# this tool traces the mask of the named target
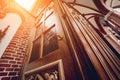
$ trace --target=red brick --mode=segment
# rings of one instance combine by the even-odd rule
[[[10,77],[4,77],[0,80],[10,80]]]
[[[14,72],[15,71],[20,71],[20,68],[15,68]]]
[[[11,53],[6,52],[2,55],[5,56],[11,56]]]
[[[18,55],[11,55],[14,57],[18,57]]]
[[[21,55],[23,54],[18,52],[18,53],[16,54]]]
[[[19,58],[15,58],[15,60],[22,60]]]
[[[27,51],[22,51],[22,53],[25,53]]]
[[[7,47],[5,51],[5,53],[10,53],[7,51],[14,49],[11,47]]]
[[[7,76],[7,72],[0,72],[0,76]]]
[[[20,75],[20,72],[18,72],[17,75]]]
[[[21,78],[18,76],[14,77],[12,77],[11,80],[19,80]]]
[[[24,58],[24,56],[20,56],[20,58]]]
[[[22,62],[17,62],[17,64],[22,64]]]
[[[4,54],[1,59],[13,59],[13,57],[4,56]]]
[[[25,48],[21,47],[19,49],[23,50]]]
[[[12,67],[18,67],[18,65],[12,65]]]
[[[23,65],[19,65],[20,69],[22,66]]]
[[[10,42],[10,45],[16,45],[16,43],[14,42]]]
[[[6,71],[13,71],[15,69],[13,68],[6,68]]]
[[[15,76],[17,73],[18,72],[9,72],[9,76]]]
[[[21,53],[21,50],[17,49],[15,50],[17,50],[16,55],[18,52]]]
[[[0,59],[0,63],[8,63],[8,60]]]
[[[16,51],[12,49],[15,47],[12,48],[11,46],[11,49],[8,49],[4,52],[8,52],[12,54],[17,52]]]
[[[0,64],[0,67],[10,67],[10,64]]]
[[[17,48],[17,45],[11,44],[10,42],[9,46],[11,46],[15,48]]]
[[[15,64],[17,62],[15,61],[9,61],[9,63]]]
[[[4,68],[0,68],[0,71],[4,71]]]

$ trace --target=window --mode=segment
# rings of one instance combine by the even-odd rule
[[[39,54],[41,50],[40,51],[41,47],[41,43],[40,45],[41,40],[41,36],[40,38],[38,38],[34,41],[33,42],[33,46],[32,50],[31,54],[32,52],[31,57],[29,62],[31,62],[39,58],[40,54]]]
[[[55,24],[53,25],[52,26],[44,35],[43,49],[43,56],[44,56],[53,51],[57,49],[58,49],[57,34],[56,36],[55,27],[54,29]]]
[[[58,43],[56,29],[57,25],[56,27],[57,22],[55,13],[53,7],[54,4],[52,3],[37,17],[36,22],[36,29],[35,40],[33,42],[33,47],[31,52],[31,56],[29,62],[31,62],[43,57],[54,51],[58,49]]]

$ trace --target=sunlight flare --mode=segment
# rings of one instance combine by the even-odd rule
[[[14,0],[24,8],[29,11],[33,8],[32,7],[34,4],[36,0]]]

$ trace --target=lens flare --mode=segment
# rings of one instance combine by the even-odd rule
[[[14,0],[24,8],[29,11],[33,8],[32,7],[34,4],[36,0]]]

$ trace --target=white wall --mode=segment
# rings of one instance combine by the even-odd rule
[[[5,17],[1,19],[0,20],[0,29],[4,30],[9,24],[10,26],[5,35],[0,41],[0,57],[1,57],[7,47],[14,35],[17,30],[21,24],[22,22],[22,20],[18,14],[12,13],[7,13]]]

